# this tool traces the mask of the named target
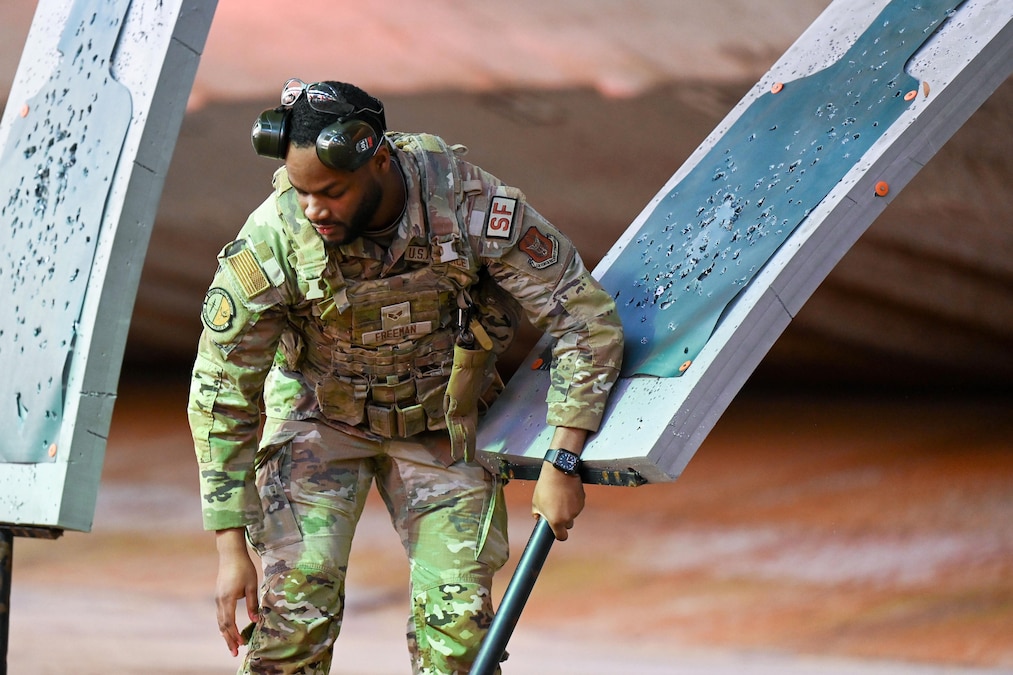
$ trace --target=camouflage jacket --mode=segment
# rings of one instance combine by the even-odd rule
[[[393,242],[386,249],[365,237],[336,248],[325,248],[300,208],[283,167],[275,174],[273,194],[252,213],[236,239],[221,250],[218,271],[205,297],[201,318],[204,326],[193,371],[188,411],[199,466],[205,528],[216,529],[244,526],[261,516],[254,478],[261,410],[270,416],[291,419],[320,418],[353,434],[371,435],[385,428],[374,423],[373,411],[398,409],[405,386],[410,399],[405,405],[422,411],[414,430],[443,428],[443,394],[450,373],[460,291],[472,294],[498,353],[513,335],[502,294],[513,299],[533,325],[555,337],[546,423],[596,431],[622,360],[622,329],[611,296],[591,277],[570,241],[525,202],[523,194],[463,159],[463,148],[448,148],[440,138],[426,135],[388,134],[407,184],[409,202]]]

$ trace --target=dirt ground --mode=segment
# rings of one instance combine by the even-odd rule
[[[780,394],[746,389],[727,412],[678,482],[635,488],[589,488],[589,505],[567,543],[555,543],[509,646],[508,674],[537,673],[1013,673],[1013,418],[1009,399]],[[194,675],[231,672],[236,665],[217,636],[212,597],[216,562],[211,535],[201,531],[195,473],[184,413],[185,382],[175,380],[123,383],[111,431],[93,532],[69,533],[55,541],[15,539],[9,666],[11,675],[141,673]],[[380,674],[409,672],[402,637],[406,613],[406,565],[379,500],[368,506],[353,550],[345,628],[336,651],[334,673]],[[514,562],[531,531],[529,482],[508,485]]]

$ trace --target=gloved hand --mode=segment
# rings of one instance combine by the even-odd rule
[[[451,442],[451,453],[454,460],[463,458],[469,463],[475,458],[479,400],[486,382],[487,363],[491,352],[481,349],[468,349],[455,345],[453,365],[444,400],[445,417]]]

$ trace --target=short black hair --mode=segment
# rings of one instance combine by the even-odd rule
[[[312,108],[304,94],[292,105],[289,126],[289,142],[296,147],[310,147],[315,145],[318,136],[323,129],[338,121],[342,116],[336,114],[321,112]],[[346,102],[354,107],[355,112],[345,116],[346,119],[358,119],[367,123],[375,130],[378,136],[382,136],[386,130],[386,124],[383,103],[360,88],[350,84],[336,81],[326,81]]]

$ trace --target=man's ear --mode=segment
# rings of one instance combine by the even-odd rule
[[[374,163],[374,167],[381,173],[388,170],[392,161],[392,157],[389,144],[387,142],[383,142],[380,148],[379,147],[370,161]]]

